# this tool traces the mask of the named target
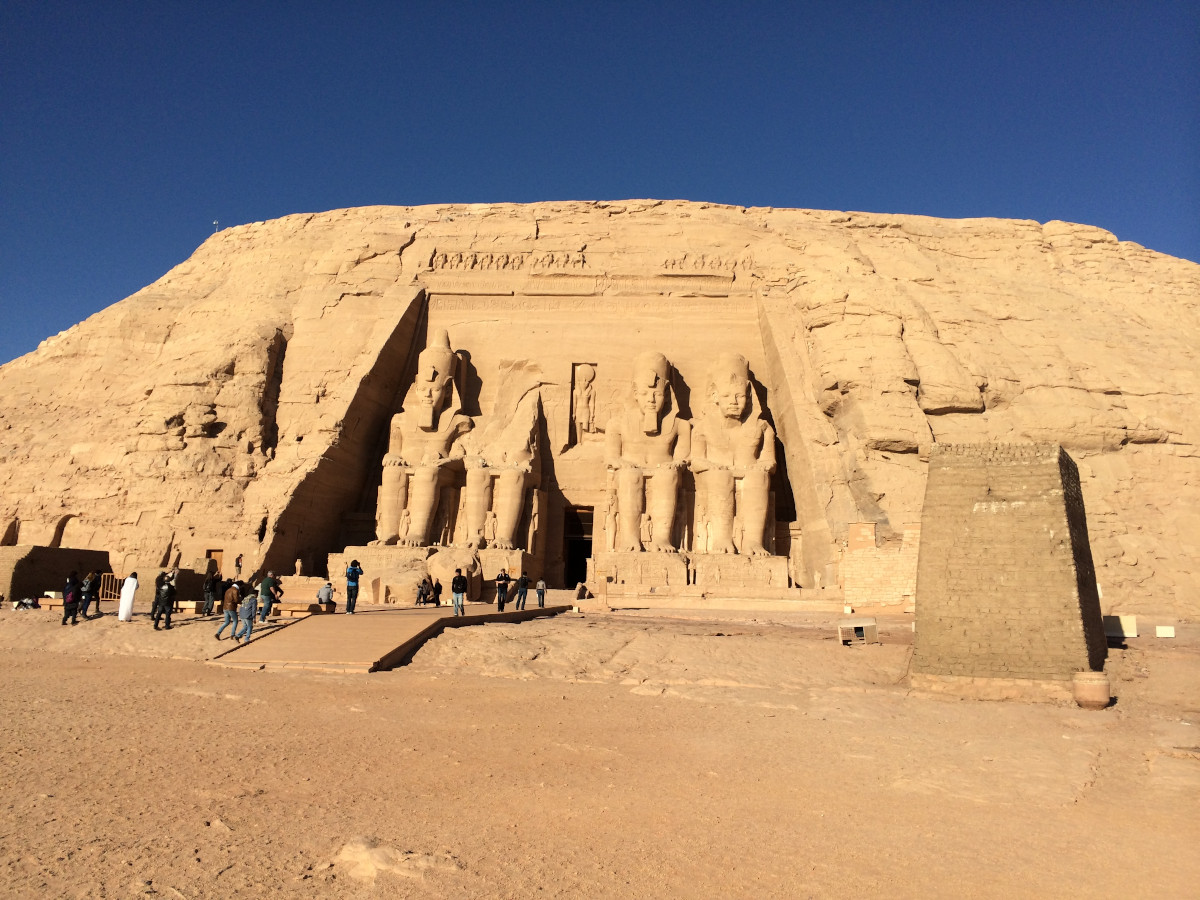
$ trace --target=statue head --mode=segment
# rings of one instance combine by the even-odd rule
[[[751,404],[750,396],[751,390],[748,362],[742,355],[730,353],[723,353],[717,357],[710,370],[708,388],[709,398],[723,417],[730,419],[742,420]]]
[[[406,399],[405,407],[415,418],[417,425],[424,430],[434,429],[450,395],[457,358],[450,348],[448,334],[445,329],[439,329],[428,346],[418,355],[418,367],[416,377]]]
[[[658,433],[663,415],[669,401],[670,381],[670,362],[660,353],[651,351],[639,355],[634,361],[632,382],[634,402],[642,416],[644,433],[652,435]]]
[[[585,386],[591,383],[595,377],[595,369],[589,364],[580,364],[576,369],[576,380],[578,385]]]

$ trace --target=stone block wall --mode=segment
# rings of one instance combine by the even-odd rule
[[[885,605],[910,605],[915,594],[921,530],[919,525],[905,526],[902,544],[876,547],[875,523],[852,523],[849,527],[849,541],[841,566],[845,604],[858,607]]]
[[[916,593],[917,634],[912,665],[913,685],[934,690],[953,690],[973,696],[990,696],[986,680],[1003,679],[1008,697],[1023,681],[1029,688],[1025,697],[1055,696],[1054,683],[1068,687],[1073,672],[1102,669],[1106,648],[1076,464],[1059,446],[1050,444],[936,444],[931,450],[923,516]]]
[[[75,570],[81,579],[91,570],[110,572],[109,554],[105,551],[23,545],[0,548],[0,594],[7,600],[41,597],[49,591],[61,591],[70,572]]]

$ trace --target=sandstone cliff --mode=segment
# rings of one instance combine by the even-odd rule
[[[247,554],[247,567],[322,569],[324,555],[369,533],[387,418],[396,408],[433,315],[443,317],[458,345],[489,361],[488,340],[516,345],[550,374],[562,356],[552,323],[600,345],[664,342],[684,322],[691,337],[666,351],[691,384],[714,349],[729,343],[749,358],[777,427],[790,497],[780,499],[780,518],[795,518],[804,543],[801,581],[835,567],[849,522],[874,522],[884,542],[920,519],[927,449],[932,442],[1047,440],[1063,444],[1079,464],[1104,610],[1200,614],[1200,484],[1197,341],[1200,331],[1200,268],[1083,225],[727,207],[681,201],[355,208],[257,223],[219,232],[162,279],[46,342],[35,352],[0,368],[0,537],[3,542],[108,549],[118,569],[200,561],[208,550]]]

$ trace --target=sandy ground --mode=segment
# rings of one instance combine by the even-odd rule
[[[1142,641],[1109,657],[1118,703],[1099,714],[1064,706],[954,701],[909,694],[902,681],[910,648],[896,632],[881,646],[842,648],[822,628],[747,619],[582,616],[447,631],[396,672],[359,676],[236,670],[203,661],[232,644],[213,641],[214,622],[184,619],[169,633],[152,631],[145,617],[124,625],[112,616],[63,628],[51,613],[1,611],[0,895],[18,897],[824,897],[1194,897],[1200,878],[1200,640]]]

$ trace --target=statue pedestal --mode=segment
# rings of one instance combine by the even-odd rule
[[[638,551],[601,551],[593,555],[589,580],[594,583],[633,584],[648,587],[686,587],[688,583],[688,568],[686,558],[681,554]]]
[[[749,556],[734,554],[693,554],[689,557],[689,567],[693,570],[691,583],[702,588],[760,587],[767,588],[785,588],[789,587],[788,558],[783,556]]]

